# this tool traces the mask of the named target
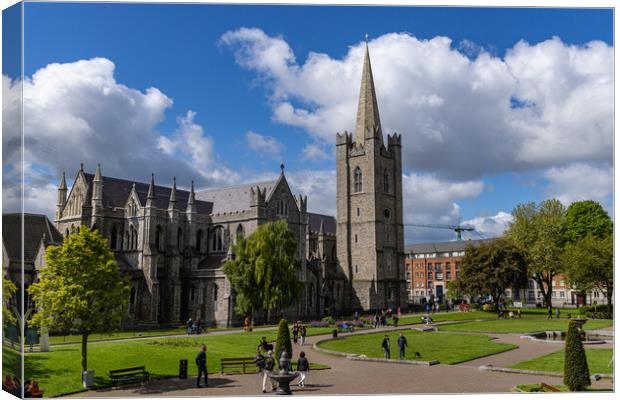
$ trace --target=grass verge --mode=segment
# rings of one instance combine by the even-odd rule
[[[563,373],[564,369],[564,350],[560,350],[543,356],[521,362],[510,366],[509,368],[538,371]],[[596,349],[586,348],[586,353],[590,374],[601,373],[609,374],[613,373],[613,367],[608,365],[613,355],[613,349]]]
[[[472,322],[468,322],[450,325],[444,325],[439,327],[440,330],[447,331],[473,332],[490,333],[528,333],[540,331],[551,330],[566,331],[568,327],[568,319],[554,319],[550,320],[544,319],[496,319],[491,320]],[[613,320],[588,320],[584,327],[587,330],[592,330],[599,329],[613,325]]]
[[[402,331],[407,340],[406,359],[411,360],[427,361],[436,360],[444,364],[455,364],[517,348],[515,345],[495,342],[487,335],[464,335],[435,332]],[[385,333],[355,335],[336,340],[329,340],[321,343],[320,347],[329,350],[354,354],[363,354],[367,356],[380,358],[384,357],[381,343]],[[401,332],[391,332],[387,334],[390,339],[392,358],[398,358],[397,338]],[[414,358],[415,352],[420,352],[420,358]]]

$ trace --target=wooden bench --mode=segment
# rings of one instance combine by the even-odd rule
[[[562,391],[558,388],[549,384],[547,384],[543,382],[543,383],[540,384],[541,388],[552,392],[560,392]]]
[[[150,373],[146,371],[145,366],[140,366],[138,367],[134,367],[109,371],[109,375],[113,385],[118,385],[119,383],[136,382],[140,382],[142,383],[150,381]]]
[[[253,367],[253,370],[250,372],[257,372],[258,368],[256,365],[253,357],[241,357],[239,358],[222,358],[220,362],[220,373],[224,374],[225,369],[239,368],[240,366],[242,369],[242,373],[243,371],[244,375],[249,367]]]

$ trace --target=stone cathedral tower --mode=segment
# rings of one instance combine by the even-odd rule
[[[396,133],[387,136],[387,148],[384,144],[367,43],[366,45],[355,130],[354,134],[346,132],[338,133],[336,142],[337,156],[337,248],[338,260],[347,278],[347,290],[345,298],[350,300],[349,308],[368,310],[404,306],[407,298],[405,281],[402,182],[401,136]]]

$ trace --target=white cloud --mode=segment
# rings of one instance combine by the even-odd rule
[[[369,45],[384,131],[397,131],[403,135],[403,157],[409,170],[434,173],[452,179],[466,180],[507,171],[537,170],[576,161],[611,160],[613,111],[613,48],[602,42],[593,41],[582,46],[568,45],[556,37],[537,44],[520,42],[508,50],[504,58],[496,57],[470,42],[462,44],[470,56],[473,48],[477,56],[471,58],[455,49],[447,36],[420,40],[406,33],[389,33],[370,41]],[[268,90],[274,118],[278,122],[301,127],[317,140],[333,145],[335,132],[353,129],[364,50],[364,43],[354,44],[342,59],[334,59],[327,55],[310,52],[303,64],[297,62],[294,52],[284,38],[269,36],[259,29],[242,28],[223,34],[221,42],[234,50],[236,62],[244,68],[255,71]]]
[[[332,158],[332,157],[325,148],[325,146],[315,143],[310,143],[305,146],[302,151],[302,159],[305,160],[317,161],[328,160]]]
[[[263,135],[252,131],[248,131],[245,136],[248,147],[252,150],[256,152],[260,155],[265,154],[274,158],[280,156],[283,149],[283,145],[276,139],[272,137]]]
[[[238,178],[234,172],[217,162],[212,139],[204,134],[202,127],[194,122],[195,113],[191,111],[177,120],[178,126],[171,137],[163,136],[155,128],[165,119],[165,111],[171,107],[173,101],[154,86],[143,91],[128,87],[116,81],[114,74],[115,64],[103,57],[69,63],[50,64],[38,70],[23,82],[24,132],[27,191],[31,191],[33,199],[38,198],[26,210],[46,208],[52,215],[55,202],[43,203],[42,193],[49,193],[51,182],[57,179],[62,171],[66,171],[69,181],[77,171],[81,161],[85,163],[85,168],[93,172],[96,164],[101,163],[104,175],[147,181],[151,172],[155,173],[157,182],[171,182],[174,175],[187,180],[179,185],[189,184],[189,179],[196,179],[198,184],[214,184],[233,181]],[[18,170],[20,138],[18,119],[10,117],[19,113],[21,86],[3,75],[3,117],[3,141],[3,170]],[[6,206],[19,204],[17,184],[8,177],[3,177],[3,199]]]
[[[613,190],[613,170],[611,166],[601,166],[597,167],[580,163],[575,163],[566,167],[558,168],[551,168],[544,173],[545,178],[549,181],[546,190],[549,197],[554,197],[559,199],[563,204],[567,206],[576,201],[587,200],[594,200],[600,202],[606,209],[611,210],[611,205],[609,200]]]
[[[509,213],[501,211],[495,215],[491,216],[477,217],[463,222],[462,225],[474,227],[477,233],[464,232],[463,234],[464,238],[468,238],[477,239],[481,238],[480,235],[485,238],[489,238],[501,236],[509,224],[513,220],[513,216]]]

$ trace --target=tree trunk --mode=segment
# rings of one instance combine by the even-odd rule
[[[82,371],[86,371],[87,369],[87,343],[88,333],[83,333],[82,336],[82,346],[81,353]]]
[[[606,285],[606,293],[608,308],[610,315],[613,316],[613,307],[612,303],[613,295],[613,282],[607,282]]]

